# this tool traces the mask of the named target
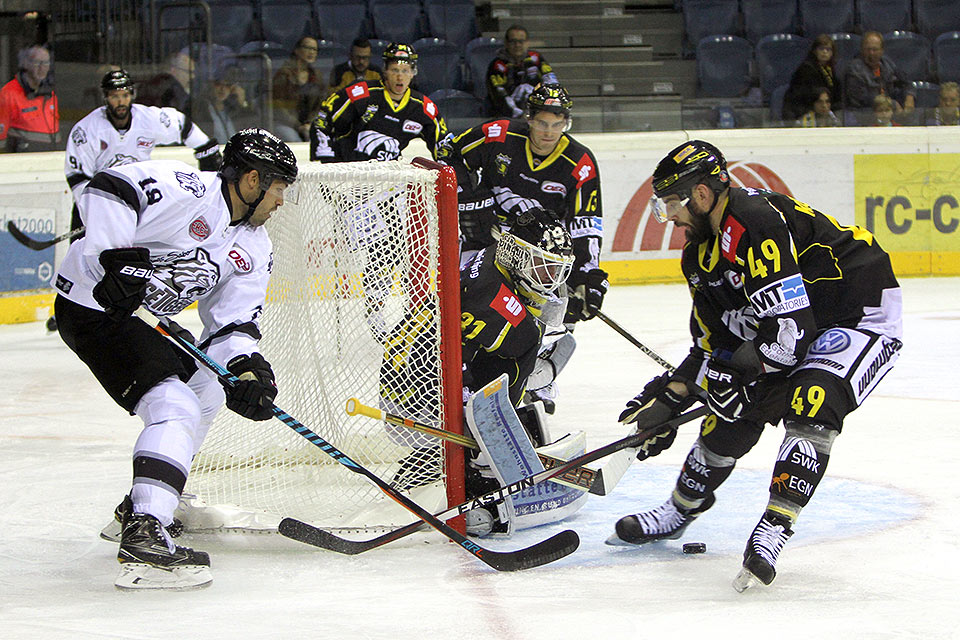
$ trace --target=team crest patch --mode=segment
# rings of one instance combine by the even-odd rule
[[[174,173],[181,187],[186,191],[192,193],[195,197],[200,198],[205,194],[205,186],[196,174],[192,173],[175,171]]]
[[[502,176],[506,175],[506,173],[511,162],[511,158],[506,154],[501,154],[496,155],[496,162],[497,172]]]
[[[135,157],[127,154],[117,153],[108,165],[108,167],[123,166],[121,165],[131,164],[139,160]]]
[[[201,216],[191,222],[189,226],[189,235],[195,239],[201,241],[206,239],[210,234],[210,228],[203,216]]]
[[[155,143],[153,139],[142,137],[137,138],[137,147],[141,149],[152,149]]]
[[[253,268],[252,262],[247,253],[242,248],[235,246],[229,251],[228,256],[236,271],[240,273],[249,273]]]
[[[164,127],[169,128],[171,124],[170,117],[166,113],[161,111],[159,115],[159,119],[161,123]]]
[[[100,148],[101,152],[106,150],[109,146],[107,142],[101,139],[100,144]]]
[[[71,134],[71,138],[74,144],[79,145],[86,144],[87,141],[86,134],[83,128],[79,127],[76,127]]]
[[[372,104],[367,107],[364,113],[361,117],[362,122],[366,123],[370,121],[378,111],[378,105]]]

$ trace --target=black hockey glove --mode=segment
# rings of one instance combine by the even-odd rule
[[[225,385],[226,404],[229,409],[249,419],[259,421],[270,419],[273,415],[273,401],[278,393],[273,372],[268,362],[257,352],[249,356],[245,355],[236,356],[227,364],[227,369],[241,380],[235,385]]]
[[[707,399],[709,408],[718,416],[730,422],[737,420],[741,415],[750,402],[749,389],[744,373],[731,359],[731,352],[716,350],[707,363],[705,374],[707,381]]]
[[[463,240],[462,250],[475,250],[490,246],[494,241],[491,232],[497,222],[495,201],[491,191],[484,189],[470,194],[461,194],[461,200],[458,205],[460,233]]]
[[[626,424],[635,423],[638,432],[664,423],[677,416],[688,408],[697,400],[693,394],[682,396],[667,386],[674,379],[671,373],[667,372],[649,381],[641,393],[627,403],[625,410],[619,415],[619,422]],[[643,442],[638,449],[637,459],[642,460],[657,455],[672,445],[676,435],[676,428],[664,427],[665,428]]]
[[[194,154],[200,171],[217,171],[222,163],[222,155],[218,147],[218,141],[214,138],[210,138],[208,142],[194,149]]]
[[[564,322],[571,323],[581,320],[588,320],[595,316],[600,309],[606,292],[609,286],[607,279],[608,275],[603,269],[595,268],[588,271],[574,271],[570,276],[567,284],[570,291],[570,297]]]
[[[108,317],[115,322],[119,322],[130,316],[142,303],[146,294],[147,283],[153,272],[153,267],[148,249],[142,247],[109,249],[102,252],[98,260],[105,270],[103,278],[92,290],[93,299],[103,307]]]

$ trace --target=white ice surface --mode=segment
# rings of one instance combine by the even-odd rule
[[[738,594],[731,587],[746,538],[764,508],[770,471],[783,432],[770,428],[718,493],[718,504],[688,530],[685,539],[633,549],[603,545],[619,516],[659,504],[667,495],[697,429],[691,424],[682,429],[672,450],[632,467],[613,496],[592,498],[566,526],[581,534],[580,550],[556,563],[520,573],[497,573],[434,532],[419,534],[358,556],[336,555],[275,536],[189,535],[186,543],[211,553],[215,583],[208,589],[190,592],[119,593],[114,587],[116,547],[96,537],[129,484],[131,451],[140,423],[114,405],[79,361],[39,323],[0,327],[0,487],[0,638],[40,638],[437,638],[450,635],[472,639],[752,638],[776,640],[834,638],[960,638],[960,556],[958,550],[960,394],[956,373],[960,358],[960,278],[904,280],[905,348],[898,364],[861,409],[850,415],[831,455],[827,476],[783,553],[774,585]],[[583,428],[591,449],[626,434],[616,418],[623,404],[659,371],[657,364],[596,319],[577,328],[578,351],[561,379],[561,397],[551,425],[554,435]],[[678,362],[686,352],[689,299],[682,286],[614,287],[604,306],[608,314],[667,360]],[[509,541],[483,543],[500,549],[526,546],[562,528],[558,526],[524,532]],[[689,557],[679,551],[683,541],[705,541],[708,553]]]

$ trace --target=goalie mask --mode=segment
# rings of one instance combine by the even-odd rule
[[[259,175],[260,196],[251,203],[241,199],[250,208],[241,222],[248,220],[268,190],[274,187],[274,182],[283,183],[280,188],[289,187],[296,181],[298,170],[296,159],[290,147],[278,137],[266,130],[257,128],[250,128],[239,131],[230,138],[223,150],[223,161],[218,173],[223,181],[234,184],[239,196],[239,190],[236,185],[244,174],[251,170],[257,170]],[[296,203],[297,199],[297,192],[290,188],[285,188],[283,195],[285,200]]]
[[[712,144],[699,140],[694,140],[680,145],[668,153],[658,164],[652,177],[653,195],[650,203],[652,213],[659,222],[666,222],[676,210],[687,205],[692,191],[699,184],[704,184],[712,190],[716,197],[730,185],[726,161],[722,153]],[[680,199],[667,202],[663,199],[671,195],[677,195]]]
[[[553,294],[567,280],[573,265],[572,241],[569,234],[553,215],[541,208],[532,208],[517,216],[510,230],[501,234],[496,247],[496,261],[518,281],[533,291],[545,295]]]

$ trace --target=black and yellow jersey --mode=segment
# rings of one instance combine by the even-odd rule
[[[516,216],[535,205],[554,211],[562,218],[573,240],[575,259],[574,268],[586,270],[598,267],[603,232],[600,180],[596,159],[589,149],[567,134],[562,135],[552,153],[543,159],[532,153],[529,140],[529,127],[526,122],[495,120],[468,130],[445,141],[439,153],[440,159],[455,169],[459,185],[464,189],[471,189],[479,177],[478,189],[489,189],[493,193],[502,225],[509,229]]]
[[[872,314],[881,311],[883,291],[899,287],[888,256],[869,232],[857,226],[842,226],[832,217],[784,194],[748,188],[731,188],[717,235],[704,242],[684,246],[681,266],[694,300],[691,329],[696,343],[691,355],[722,349],[734,352],[744,341],[753,343],[766,373],[789,369],[800,361],[821,329],[829,327],[856,327]],[[685,361],[684,374],[693,379],[692,362]]]
[[[446,125],[435,103],[418,91],[408,89],[400,100],[395,102],[382,86],[373,86],[361,81],[332,94],[324,101],[318,114],[311,124],[310,139],[310,159],[323,161],[396,160],[413,138],[422,138],[435,158],[438,143],[447,135]]]

